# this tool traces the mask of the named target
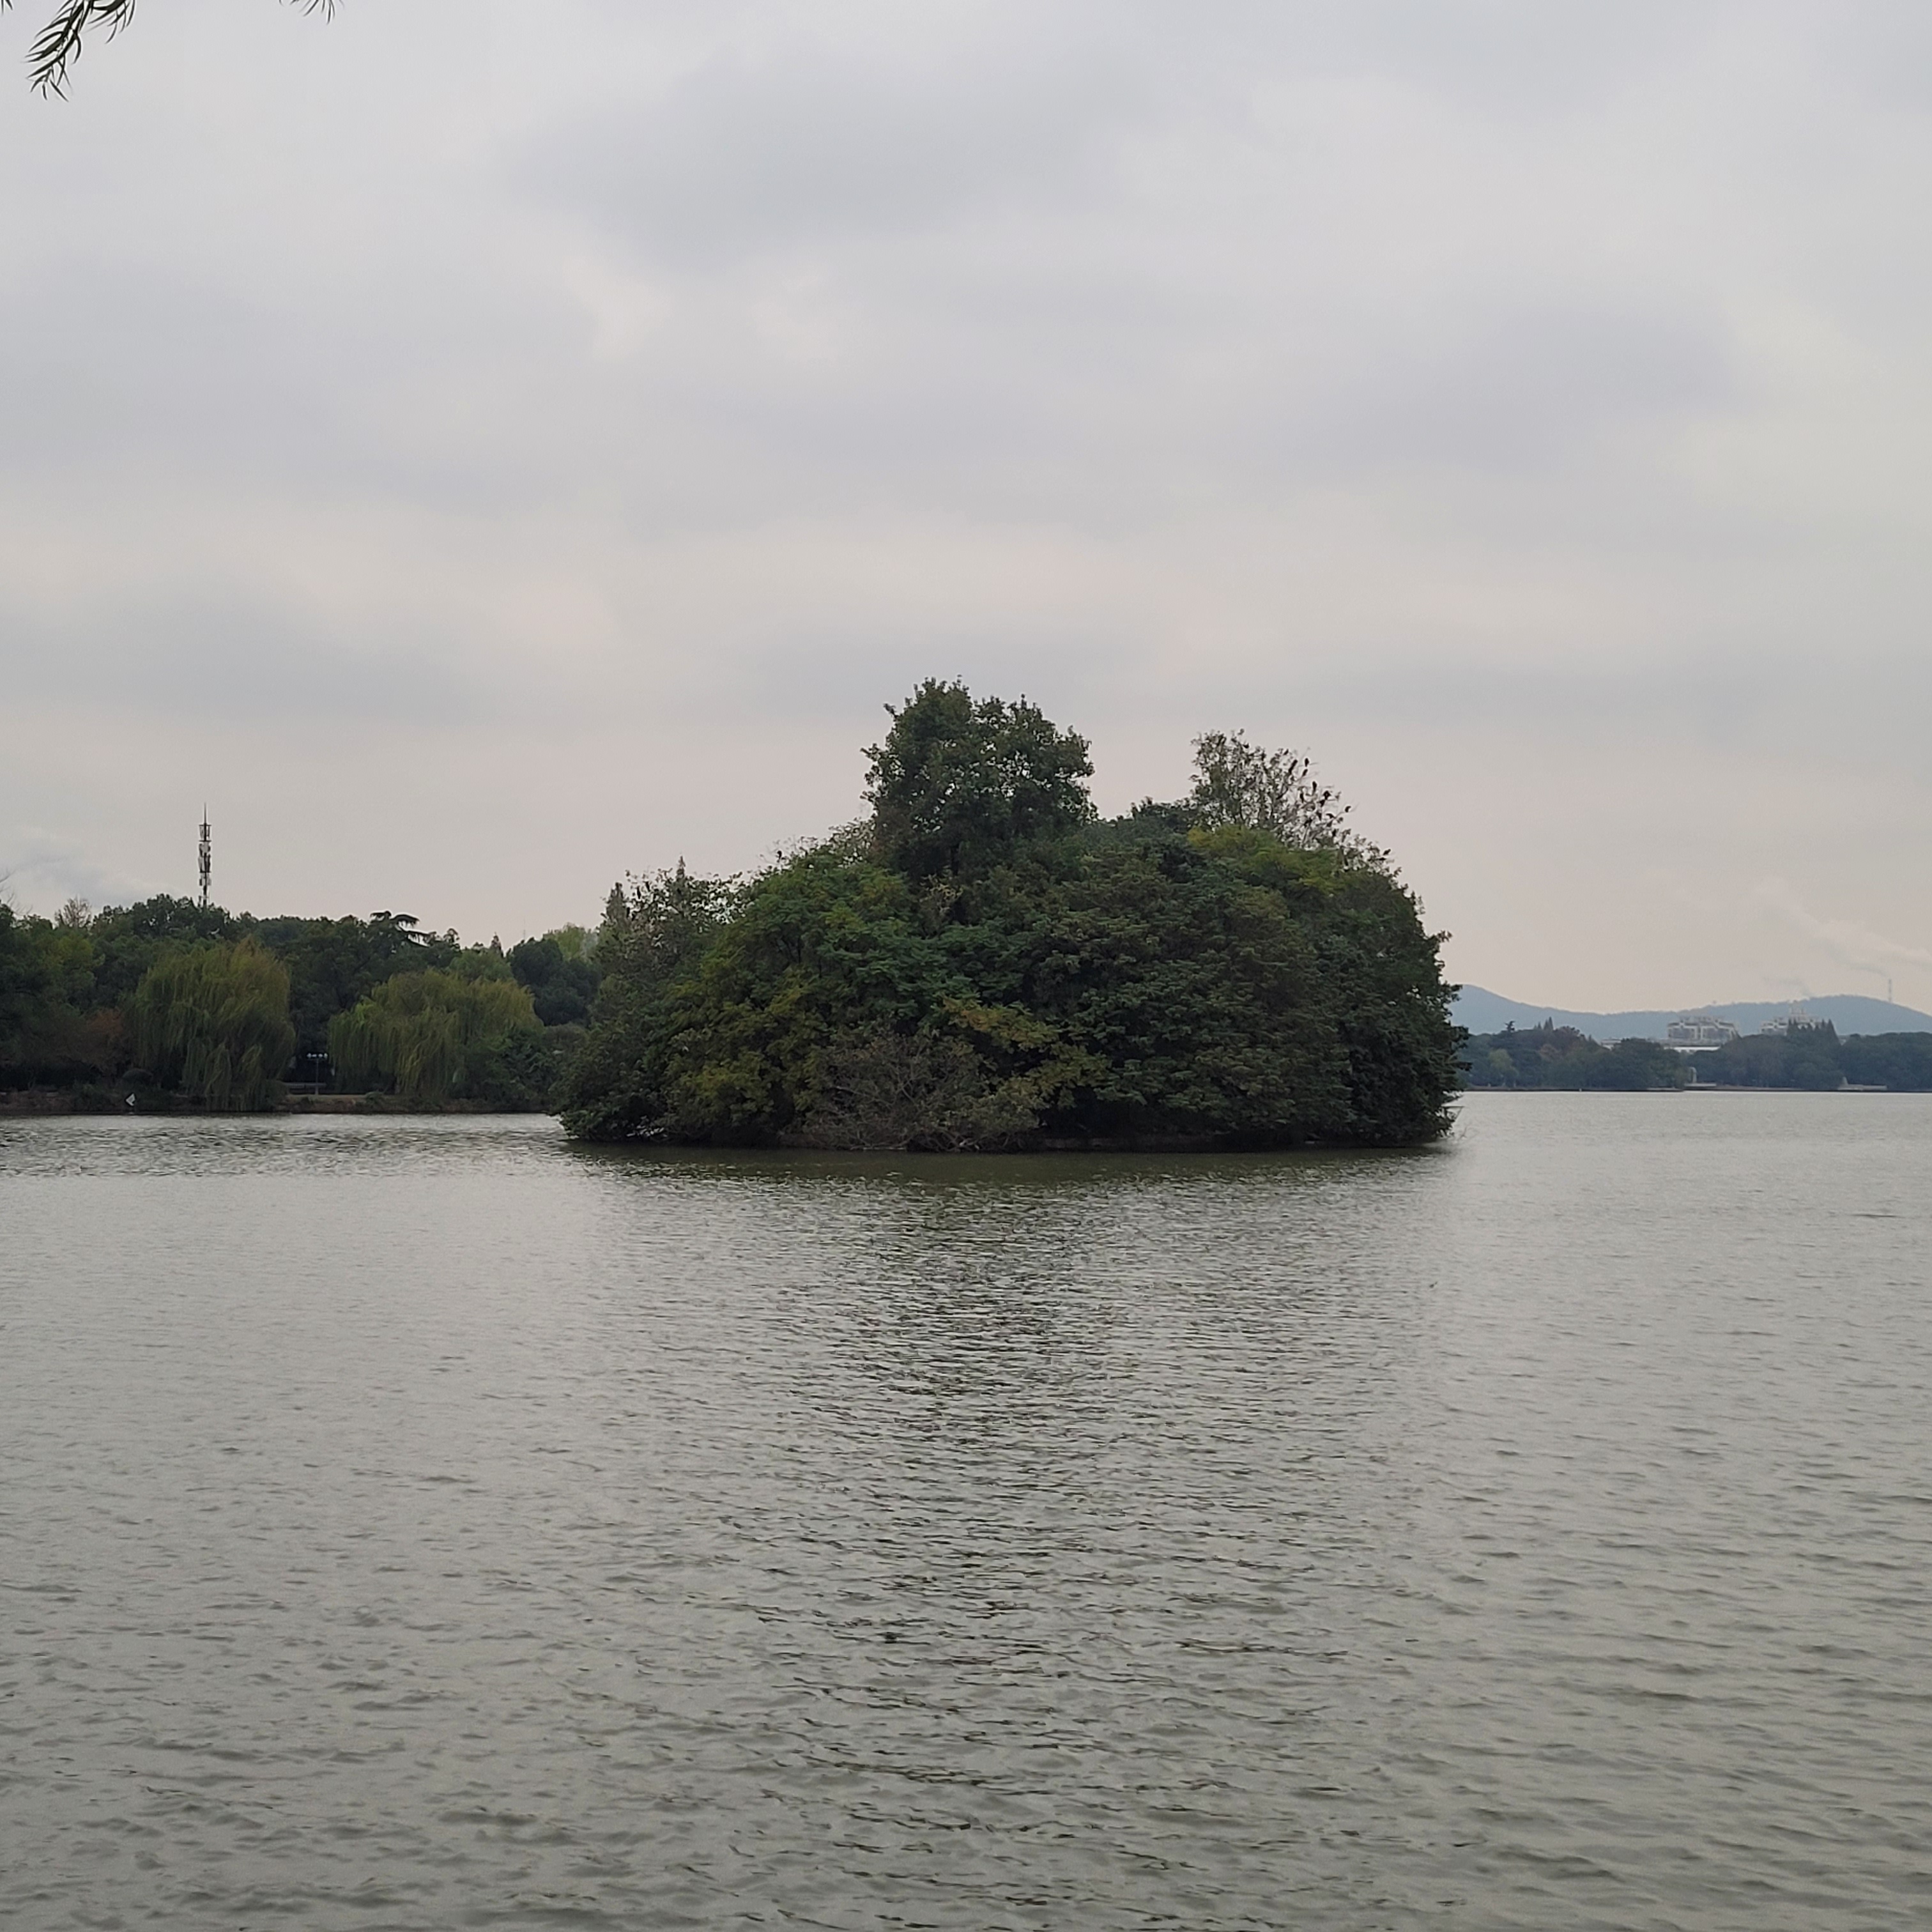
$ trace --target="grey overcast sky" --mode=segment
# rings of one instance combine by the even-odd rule
[[[402,910],[482,938],[595,917],[614,877],[675,861],[733,871],[852,816],[884,705],[928,674],[1036,700],[1092,739],[1103,808],[1183,789],[1192,735],[1221,727],[1309,750],[1418,890],[1457,977],[1575,1008],[1862,990],[1932,1006],[1928,435],[1932,429],[1932,10],[1918,4],[1470,0],[967,4],[965,0],[348,0],[330,25],[262,0],[148,0],[124,36],[89,48],[67,102],[32,96],[18,66],[46,0],[1,16],[0,203],[0,863],[22,908],[191,888],[203,797],[215,824],[217,896],[260,912]]]

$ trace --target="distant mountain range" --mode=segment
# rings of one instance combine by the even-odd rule
[[[1706,1003],[1667,1009],[1602,1013],[1564,1010],[1515,1001],[1478,986],[1466,986],[1452,1008],[1455,1020],[1474,1034],[1498,1033],[1512,1023],[1519,1029],[1540,1025],[1547,1019],[1595,1039],[1664,1038],[1669,1022],[1688,1012],[1708,1012],[1728,1018],[1744,1034],[1756,1033],[1766,1020],[1784,1016],[1790,1010],[1790,1001],[1746,1001]],[[1832,1022],[1840,1035],[1932,1031],[1932,1016],[1882,999],[1852,994],[1805,999],[1802,1004],[1811,1018]]]

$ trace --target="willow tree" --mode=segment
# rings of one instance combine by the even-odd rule
[[[484,978],[449,970],[432,969],[399,974],[379,985],[356,1006],[329,1022],[329,1050],[339,1083],[350,1089],[392,1091],[412,1100],[436,1102],[464,1088],[485,1058],[500,1052],[518,1038],[541,1034],[528,989],[508,978]]]
[[[164,954],[144,975],[130,1001],[128,1016],[136,1063],[151,1072],[158,1082],[218,1110],[260,1109],[270,1101],[294,1047],[295,1034],[288,1015],[289,977],[286,968],[250,938],[230,944],[202,946]]]
[[[31,85],[44,93],[64,94],[74,66],[88,40],[114,37],[131,22],[136,0],[64,0],[33,40],[28,57]],[[307,13],[334,14],[335,0],[285,0]],[[10,8],[12,0],[0,0],[0,11]]]

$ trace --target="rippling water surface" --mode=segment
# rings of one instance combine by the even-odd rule
[[[1932,1103],[1912,1096],[1472,1096],[1453,1144],[1420,1156],[1217,1159],[684,1157],[579,1151],[530,1119],[19,1120],[0,1125],[0,1916],[9,1928],[517,1926],[1856,1928],[1932,1923],[1932,1330],[1926,1304]]]

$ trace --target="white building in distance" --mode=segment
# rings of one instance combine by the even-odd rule
[[[1666,1030],[1666,1043],[1677,1052],[1690,1053],[1713,1051],[1740,1037],[1740,1030],[1727,1018],[1707,1012],[1683,1016],[1670,1022]]]

